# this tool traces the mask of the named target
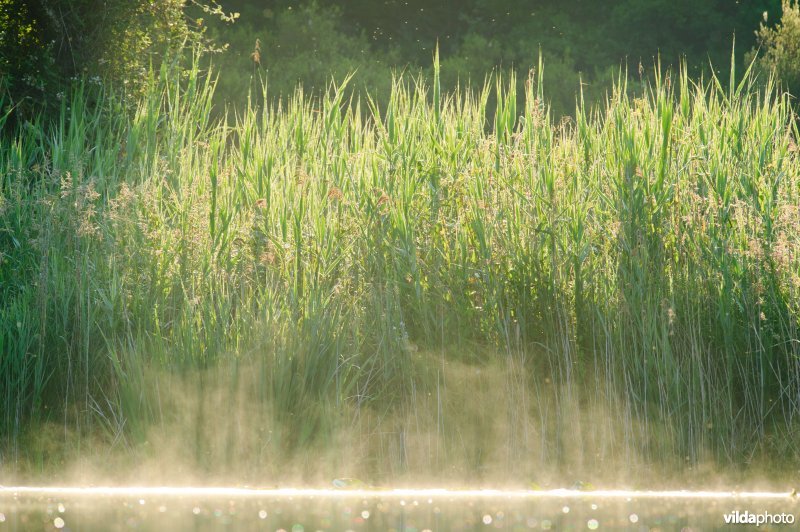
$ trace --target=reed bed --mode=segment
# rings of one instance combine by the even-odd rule
[[[181,418],[197,464],[238,455],[244,433],[251,435],[246,460],[254,464],[337,445],[342,431],[382,445],[363,449],[366,475],[384,478],[410,471],[444,471],[459,459],[465,476],[494,467],[525,476],[528,457],[568,470],[577,462],[589,470],[611,460],[664,464],[798,463],[800,388],[800,159],[797,123],[787,95],[758,87],[749,72],[727,85],[666,74],[657,76],[643,96],[628,96],[623,77],[603,105],[592,109],[578,100],[574,118],[554,125],[541,90],[541,67],[518,96],[513,74],[474,89],[441,92],[437,68],[433,80],[395,78],[390,100],[382,104],[350,97],[345,83],[314,99],[299,90],[280,104],[247,106],[221,119],[210,119],[214,81],[195,67],[183,78],[161,71],[132,110],[94,83],[79,85],[64,99],[59,120],[28,122],[0,142],[0,463],[44,469],[56,459],[33,443],[46,425],[50,439],[87,452],[97,441],[138,453],[154,428]],[[488,447],[503,449],[501,461],[487,465]],[[211,439],[204,419],[217,419]],[[219,416],[247,408],[248,416]]]

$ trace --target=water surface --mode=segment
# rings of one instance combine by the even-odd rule
[[[796,496],[790,493],[768,492],[657,491],[600,491],[558,490],[536,491],[413,489],[392,490],[268,489],[209,487],[1,487],[0,492],[0,531],[45,530],[103,531],[124,530],[257,530],[290,532],[361,530],[421,532],[425,530],[708,530],[727,528],[724,516],[738,510],[740,520],[744,513],[782,515],[795,519],[800,511]],[[761,526],[760,530],[781,529],[791,525]]]

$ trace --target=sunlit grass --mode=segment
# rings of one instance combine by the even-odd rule
[[[138,453],[154,429],[180,421],[197,467],[212,469],[243,460],[262,465],[343,440],[382,441],[359,467],[374,477],[450,470],[486,474],[490,468],[527,476],[542,462],[564,473],[637,460],[695,465],[705,461],[744,464],[774,455],[791,464],[798,460],[800,240],[798,133],[787,96],[756,88],[749,74],[724,90],[715,80],[694,83],[683,76],[660,75],[643,97],[628,97],[621,82],[604,106],[591,110],[578,103],[574,120],[552,124],[535,76],[518,99],[515,79],[443,95],[437,81],[398,79],[384,111],[371,101],[352,101],[343,85],[319,100],[297,93],[280,107],[246,106],[220,122],[209,119],[214,84],[194,70],[183,80],[164,72],[130,114],[98,87],[80,87],[65,101],[57,123],[28,123],[0,143],[0,402],[2,459],[45,469],[54,452],[30,445],[40,424],[62,426],[67,445],[90,449],[96,439]],[[497,100],[495,115],[486,113],[490,93]],[[252,444],[244,456],[239,448],[245,433]],[[503,396],[502,404],[468,403]]]

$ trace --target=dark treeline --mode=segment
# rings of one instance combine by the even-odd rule
[[[208,55],[221,77],[216,101],[242,105],[257,80],[267,78],[272,97],[290,94],[300,82],[307,92],[321,89],[355,71],[352,88],[366,88],[379,103],[388,95],[394,71],[431,73],[433,52],[438,45],[442,60],[442,82],[445,89],[467,81],[480,86],[488,74],[513,69],[524,74],[537,63],[540,53],[545,61],[545,91],[556,115],[572,113],[579,86],[589,101],[600,101],[622,69],[626,68],[634,91],[642,77],[649,77],[659,61],[664,69],[686,62],[691,77],[709,76],[712,65],[721,80],[727,80],[731,62],[731,48],[735,37],[736,65],[739,72],[760,44],[769,43],[762,28],[775,27],[781,22],[782,0],[563,0],[438,0],[433,2],[421,0],[162,0],[109,0],[100,4],[92,0],[0,0],[0,77],[5,101],[21,111],[34,104],[53,105],[65,82],[81,76],[105,79],[129,93],[136,92],[150,67],[195,47],[221,52]],[[794,56],[783,59],[791,66]]]
[[[338,79],[351,69],[357,69],[356,83],[367,85],[379,95],[388,91],[386,71],[394,68],[430,69],[432,50],[438,45],[442,58],[444,82],[468,79],[481,84],[487,72],[495,68],[514,68],[523,72],[536,64],[540,50],[545,59],[547,91],[557,112],[570,112],[581,80],[590,99],[602,96],[622,67],[627,67],[634,81],[644,72],[651,72],[659,57],[664,67],[674,66],[685,59],[691,75],[698,77],[712,65],[722,79],[727,79],[734,36],[736,41],[737,68],[742,68],[747,52],[757,46],[757,31],[761,22],[776,23],[781,17],[781,0],[711,0],[699,2],[688,0],[527,0],[441,0],[433,2],[421,0],[367,0],[267,1],[232,0],[224,2],[225,9],[242,14],[236,24],[217,29],[216,38],[230,44],[230,49],[216,60],[223,66],[222,93],[232,95],[247,85],[241,82],[252,74],[255,66],[268,71],[271,84],[277,92],[287,92],[300,80],[306,87],[324,85],[332,73]],[[253,64],[256,38],[259,42],[258,65]]]
[[[757,0],[742,2],[731,0],[566,0],[441,0],[433,2],[421,0],[320,0],[315,5],[338,10],[353,33],[364,32],[385,49],[397,44],[408,60],[427,60],[430,56],[421,49],[438,41],[444,54],[458,54],[469,35],[479,35],[509,49],[515,46],[528,49],[539,46],[552,53],[571,57],[577,69],[588,72],[598,67],[616,64],[623,58],[651,60],[659,50],[669,62],[685,55],[691,65],[697,66],[710,60],[721,65],[729,60],[731,38],[735,32],[745,50],[755,45],[755,32],[764,12],[774,18],[780,15],[780,0]],[[292,1],[259,2],[234,0],[224,4],[242,12],[244,20],[257,20],[264,9],[281,10],[315,3]]]

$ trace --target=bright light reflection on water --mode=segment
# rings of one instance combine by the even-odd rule
[[[784,514],[797,518],[800,506],[794,493],[785,492],[580,490],[560,489],[535,491],[515,490],[426,488],[422,489],[265,489],[241,487],[57,486],[0,486],[0,532],[7,530],[258,530],[303,532],[321,530],[391,530],[407,532],[429,530],[653,530],[702,530],[725,527],[724,515],[733,512]]]
[[[386,488],[364,489],[216,487],[165,486],[0,486],[0,497],[15,496],[77,496],[96,497],[100,496],[121,497],[223,497],[245,498],[252,497],[309,497],[342,498],[364,497],[369,498],[429,498],[433,496],[466,499],[496,498],[527,499],[558,498],[627,499],[631,498],[670,499],[752,499],[795,500],[794,492],[682,490],[576,490],[572,489],[526,490],[426,488],[404,488],[390,489]]]

